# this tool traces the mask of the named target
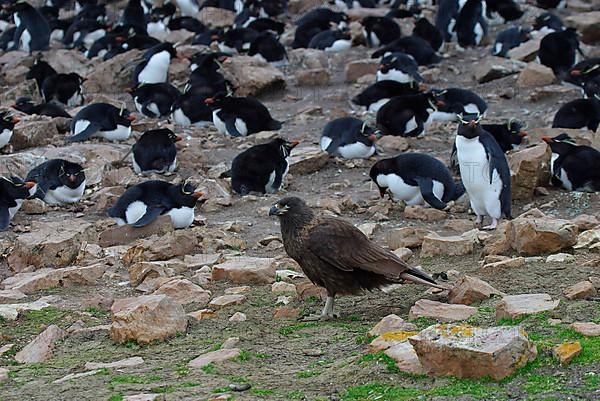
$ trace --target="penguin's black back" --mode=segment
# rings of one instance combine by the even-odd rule
[[[270,177],[273,172],[284,167],[287,163],[285,158],[280,149],[281,144],[283,143],[281,139],[277,139],[267,143],[254,146],[242,152],[233,159],[231,168],[232,180],[232,189],[237,193],[244,195],[253,192],[265,193],[265,187],[268,182]]]
[[[555,115],[552,126],[554,128],[582,128],[586,127],[595,133],[600,123],[600,101],[596,98],[592,98],[590,99],[577,99],[567,103],[560,108]]]
[[[376,102],[381,99],[390,98],[397,96],[416,94],[419,92],[418,86],[413,83],[402,83],[391,80],[382,80],[371,85],[361,92],[360,94],[353,98],[353,102],[358,105],[366,106],[367,107],[371,104]]]
[[[177,152],[175,144],[177,138],[171,130],[167,129],[158,129],[145,132],[137,141],[132,148],[133,155],[136,162],[143,171],[155,170],[160,171],[165,169],[171,165],[175,159]]]

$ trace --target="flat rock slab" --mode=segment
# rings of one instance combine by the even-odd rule
[[[294,149],[289,158],[289,173],[300,175],[310,174],[320,170],[326,165],[329,159],[329,154],[317,146],[302,146]]]
[[[423,368],[431,376],[454,376],[460,378],[475,378],[488,376],[496,380],[500,380],[514,372],[518,368],[535,359],[537,355],[537,350],[534,344],[523,330],[516,326],[504,327],[479,328],[463,325],[434,325],[422,331],[417,335],[408,339],[414,348]]]
[[[104,369],[102,368],[111,369],[116,369],[136,366],[140,365],[144,363],[144,359],[141,357],[132,357],[124,359],[118,361],[105,363],[87,362],[84,367],[87,370]]]
[[[571,328],[581,334],[587,336],[600,336],[600,325],[592,322],[575,322],[570,325]]]
[[[200,368],[207,365],[211,363],[216,363],[221,362],[235,358],[239,356],[242,351],[238,348],[231,348],[227,349],[221,349],[204,354],[192,360],[188,363],[188,367],[193,368]]]
[[[522,316],[548,311],[555,309],[559,304],[559,300],[552,300],[551,296],[547,294],[521,294],[519,295],[509,295],[504,297],[496,306],[496,319],[497,321],[504,318],[512,319],[516,319]]]
[[[211,292],[206,290],[186,279],[173,279],[160,286],[153,294],[158,295],[164,294],[169,296],[176,302],[182,305],[186,305],[190,303],[196,303],[202,305],[206,305],[210,299]]]
[[[229,294],[214,298],[209,304],[209,307],[215,310],[223,309],[223,308],[244,303],[246,300],[246,296],[241,294]]]
[[[271,258],[245,257],[230,258],[223,263],[213,266],[212,273],[212,281],[229,280],[237,284],[269,284],[275,282],[276,266],[275,259]]]
[[[450,292],[448,296],[448,302],[452,304],[459,304],[470,305],[475,302],[489,298],[493,295],[505,295],[497,290],[489,284],[484,281],[474,277],[469,276],[465,276],[459,279]]]
[[[51,356],[56,342],[64,338],[66,334],[66,332],[55,325],[51,325],[15,355],[15,361],[22,363],[39,363],[48,360]]]
[[[403,342],[406,342],[408,338],[414,335],[418,334],[418,331],[404,331],[401,330],[397,331],[393,331],[384,333],[379,336],[372,341],[369,345],[369,351],[375,353],[389,348]]]
[[[407,341],[398,343],[384,351],[386,355],[394,360],[398,369],[403,372],[414,374],[424,374],[425,372],[416,352],[410,342]]]
[[[98,244],[102,247],[109,247],[117,245],[123,245],[128,244],[138,239],[148,237],[152,235],[163,235],[174,230],[170,216],[164,215],[158,218],[154,221],[146,226],[137,228],[130,225],[126,225],[111,227],[103,231],[100,235]]]
[[[413,324],[405,321],[400,317],[394,314],[391,314],[386,316],[371,329],[368,333],[371,336],[379,336],[385,333],[396,331],[416,331],[417,327]]]
[[[20,273],[8,278],[2,282],[5,288],[18,291],[27,294],[31,294],[37,291],[61,286],[68,287],[79,285],[94,285],[102,276],[109,267],[103,263],[97,263],[89,266],[76,266],[54,269],[47,268],[38,270],[34,272]]]
[[[19,314],[24,311],[33,310],[40,310],[47,307],[51,306],[51,304],[47,302],[54,297],[43,297],[35,301],[28,303],[10,304],[0,305],[0,317],[9,320],[16,320]]]
[[[566,298],[570,300],[591,298],[597,296],[597,290],[591,282],[586,280],[587,281],[582,281],[575,284],[571,286],[564,290],[564,294]]]
[[[469,306],[457,304],[448,304],[425,299],[421,299],[412,306],[409,312],[409,319],[412,320],[422,317],[429,317],[444,322],[452,322],[465,320],[477,313],[477,308]]]
[[[454,236],[442,237],[435,233],[424,236],[422,246],[421,257],[431,257],[440,255],[457,256],[467,255],[473,253],[475,241],[471,238],[467,238],[460,236]]]

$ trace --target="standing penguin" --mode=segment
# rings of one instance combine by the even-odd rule
[[[133,99],[137,110],[144,115],[151,118],[158,118],[166,116],[170,113],[172,106],[180,95],[180,91],[169,83],[156,83],[152,84],[144,83],[140,83],[136,87],[129,91]]]
[[[456,145],[458,162],[462,181],[470,200],[471,207],[477,216],[476,226],[480,226],[485,215],[492,217],[492,224],[483,228],[492,230],[496,228],[500,217],[511,218],[511,178],[507,160],[502,150],[494,138],[479,125],[482,116],[466,120],[459,116],[460,122],[455,141]]]
[[[347,159],[362,158],[368,158],[375,154],[376,150],[375,143],[380,132],[370,126],[365,122],[353,117],[342,117],[329,122],[324,127],[320,142],[321,149],[334,156],[342,157]]]
[[[218,131],[222,134],[226,133],[237,137],[250,135],[262,131],[272,131],[279,130],[283,124],[279,121],[273,119],[269,111],[261,102],[254,98],[250,97],[234,97],[219,93],[213,97],[204,99],[205,104],[211,106],[213,110],[213,122]]]
[[[393,199],[397,201],[404,201],[408,205],[428,205],[438,209],[445,209],[448,202],[456,200],[464,194],[465,190],[462,184],[454,182],[450,173],[441,161],[429,155],[414,153],[406,153],[392,158],[380,160],[372,166],[369,174],[372,180],[376,183],[382,199],[389,189]]]
[[[175,143],[182,140],[182,138],[169,129],[156,129],[147,131],[139,138],[132,148],[132,160],[133,168],[136,174],[146,175],[150,173],[171,173],[176,170],[177,162],[176,157],[177,151]]]
[[[420,37],[427,41],[431,46],[434,51],[439,51],[444,41],[444,36],[442,32],[435,26],[429,22],[426,18],[422,17],[415,22],[415,26],[412,33],[416,36]]]
[[[539,15],[535,20],[533,24],[533,29],[539,32],[544,35],[549,33],[556,32],[564,30],[564,25],[561,19],[557,16],[549,12],[546,12]]]
[[[593,192],[600,191],[600,152],[592,147],[586,146],[578,146],[572,138],[564,133],[554,137],[545,136],[541,138],[550,146],[552,152],[550,166],[551,180],[554,185],[560,186],[569,191],[582,191]]]
[[[24,182],[17,177],[5,178],[7,177],[0,177],[0,231],[6,230],[14,216],[20,208],[24,199],[28,198],[34,194],[36,189],[36,183],[30,181]]]
[[[487,33],[487,24],[485,19],[485,15],[484,5],[482,4],[483,0],[467,0],[460,12],[457,19],[455,28],[459,45],[464,47],[471,46],[479,46]]]
[[[8,10],[12,12],[16,28],[13,40],[13,48],[10,50],[21,50],[28,52],[48,50],[51,32],[48,21],[40,14],[38,10],[25,1],[20,1],[8,6]]]
[[[82,108],[75,116],[71,122],[71,136],[67,137],[67,141],[82,141],[94,136],[102,137],[108,140],[120,141],[128,139],[131,133],[131,122],[135,120],[135,116],[129,113],[129,111],[123,107],[120,109],[110,104],[104,103],[95,103]]]
[[[276,138],[270,142],[263,144],[254,146],[237,155],[233,160],[231,169],[232,179],[231,184],[234,191],[239,194],[246,195],[251,192],[266,193],[275,193],[279,191],[283,185],[289,168],[288,158],[293,148],[297,146],[299,142],[295,141],[290,142],[281,138]]]
[[[61,159],[52,159],[33,168],[27,175],[26,181],[32,181],[37,182],[37,189],[33,197],[38,198],[49,204],[55,205],[62,204],[75,203],[79,201],[83,195],[85,190],[86,180],[85,174],[81,165]]]
[[[9,111],[0,111],[0,150],[7,145],[12,137],[15,124],[21,120],[16,117],[12,116]]]
[[[203,192],[198,192],[193,184],[186,181],[181,184],[173,184],[158,180],[149,180],[131,187],[120,197],[114,206],[108,209],[108,215],[116,219],[118,225],[130,224],[136,227],[146,226],[164,214],[169,215],[174,228],[178,229],[188,227],[193,223],[195,215],[195,207],[199,199],[203,196]]]
[[[135,67],[133,75],[134,85],[141,83],[159,83],[167,81],[167,74],[171,58],[177,57],[177,54],[172,44],[168,43],[162,43],[152,47],[145,52],[143,56],[143,60]]]
[[[506,57],[509,50],[518,46],[522,43],[528,40],[530,36],[528,30],[524,28],[516,27],[511,27],[498,33],[495,40],[494,44],[492,48],[492,55],[502,57]]]

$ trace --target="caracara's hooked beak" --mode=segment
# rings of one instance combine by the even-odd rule
[[[287,206],[281,207],[277,204],[275,204],[270,208],[269,212],[269,216],[281,216],[285,214],[287,212],[288,208]]]
[[[194,192],[191,196],[195,198],[196,199],[202,198],[201,197],[205,194],[202,192]]]
[[[551,143],[554,142],[552,138],[553,137],[548,136],[544,136],[543,135],[542,140],[547,143]]]

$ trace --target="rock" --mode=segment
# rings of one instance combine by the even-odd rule
[[[122,257],[122,261],[126,266],[130,266],[135,263],[147,261],[162,261],[176,258],[191,254],[195,254],[198,252],[199,242],[194,230],[178,230],[170,232],[162,236],[155,235],[145,239],[140,239],[135,242]]]
[[[579,249],[588,248],[597,243],[600,242],[600,229],[591,229],[585,231],[578,235],[576,245],[574,245],[574,249]]]
[[[383,334],[388,332],[401,331],[416,331],[417,327],[413,324],[405,321],[400,317],[394,314],[391,314],[386,316],[371,329],[368,333],[371,336],[379,336]]]
[[[539,39],[532,39],[526,42],[525,42],[514,48],[509,50],[507,56],[512,59],[528,62],[535,60],[540,46],[541,38]]]
[[[433,234],[431,231],[422,228],[410,227],[404,227],[391,230],[386,234],[386,242],[391,249],[397,249],[402,247],[413,248],[419,247],[422,245],[425,236]]]
[[[413,251],[408,248],[404,247],[394,250],[393,253],[406,263],[413,255]]]
[[[1,368],[0,366],[0,383],[2,383],[8,380],[9,378],[9,370],[6,368]]]
[[[328,70],[324,68],[318,68],[314,69],[300,70],[295,73],[296,85],[299,86],[325,86],[329,84],[330,76]]]
[[[576,28],[581,35],[581,41],[588,44],[600,44],[600,11],[591,11],[593,12],[579,13],[575,13],[572,15],[565,18],[565,24],[569,27]]]
[[[162,401],[165,399],[163,394],[154,394],[143,393],[139,394],[126,396],[123,397],[122,401]]]
[[[77,266],[55,269],[44,268],[34,272],[20,273],[6,279],[2,283],[5,288],[18,291],[26,294],[30,294],[41,290],[58,287],[71,287],[77,285],[95,285],[107,270],[108,266],[104,263],[96,263],[96,264],[81,267]]]
[[[408,341],[406,341],[394,345],[384,351],[385,354],[396,362],[396,366],[400,371],[418,375],[424,374],[425,372],[413,347]]]
[[[365,60],[360,60],[352,61],[346,65],[345,70],[345,78],[346,82],[355,82],[361,77],[365,75],[372,74],[376,74],[379,66],[379,62],[377,60],[367,59]]]
[[[98,244],[103,247],[108,247],[118,245],[126,245],[138,239],[149,237],[153,235],[163,235],[174,230],[170,216],[164,215],[159,217],[151,223],[143,227],[137,228],[130,225],[126,225],[110,227],[103,231],[100,235]]]
[[[66,335],[66,333],[56,325],[50,325],[31,342],[15,355],[15,360],[20,363],[39,363],[47,361],[51,356],[56,342],[63,339]]]
[[[212,281],[229,280],[237,284],[269,284],[275,282],[276,265],[274,259],[270,258],[244,257],[235,257],[227,260],[223,263],[213,266],[212,277]]]
[[[90,362],[86,362],[84,366],[85,370],[106,369],[117,369],[136,366],[144,364],[145,360],[141,357],[130,357],[113,362],[105,363]]]
[[[272,284],[271,288],[271,292],[274,293],[291,293],[295,294],[296,292],[296,287],[294,284],[283,282],[276,282]]]
[[[369,345],[369,352],[374,353],[382,351],[387,349],[402,342],[406,342],[408,338],[418,333],[418,331],[393,331],[384,333],[373,340]]]
[[[544,143],[509,154],[508,157],[509,166],[511,171],[512,191],[512,198],[515,200],[533,200],[535,188],[548,182],[549,178],[549,169],[548,162],[551,152],[549,147]]]
[[[435,301],[424,299],[420,299],[412,306],[409,312],[409,319],[412,320],[422,317],[429,317],[444,322],[451,322],[465,320],[477,313],[477,308],[465,305],[447,304]]]
[[[420,72],[420,73],[424,80],[424,82],[429,84],[437,82],[441,75],[441,71],[439,68],[435,67],[433,68],[428,68]]]
[[[300,313],[300,310],[296,308],[292,308],[284,306],[283,306],[276,308],[274,314],[274,319],[278,319],[285,318],[294,319],[298,317]]]
[[[424,235],[420,257],[431,257],[440,255],[455,256],[467,255],[473,253],[474,249],[474,241],[471,239],[465,238],[461,236],[454,236],[442,237],[435,233],[432,233],[425,236]]]
[[[84,93],[111,93],[122,92],[132,85],[132,75],[136,64],[130,61],[140,58],[143,53],[141,50],[133,49],[118,55],[106,61],[97,60],[91,72],[87,77],[88,79],[83,83]]]
[[[23,233],[17,236],[14,247],[7,259],[8,263],[12,270],[18,272],[31,265],[37,268],[42,267],[64,267],[74,262],[84,243],[92,238],[93,225],[79,218],[66,225],[62,220],[52,221],[44,221],[38,220],[34,222],[32,231]]]
[[[546,294],[522,294],[518,295],[510,295],[503,297],[501,301],[496,306],[496,320],[498,321],[505,318],[514,320],[522,316],[553,310],[559,306],[559,300],[553,301],[550,295]]]
[[[211,7],[203,7],[200,11],[197,18],[205,25],[209,26],[213,28],[223,28],[230,27],[233,25],[236,13],[232,11],[221,8]]]
[[[234,348],[238,345],[240,341],[239,337],[230,337],[226,339],[221,346],[220,349],[230,349]]]
[[[294,65],[303,68],[308,69],[325,68],[329,68],[329,63],[327,54],[325,51],[317,49],[307,49],[299,48],[288,51],[288,57],[290,65]]]
[[[211,294],[210,292],[186,279],[173,279],[160,286],[157,290],[153,292],[153,295],[159,295],[163,294],[168,296],[176,302],[182,305],[186,305],[190,303],[196,303],[204,306],[209,302]]]
[[[138,290],[145,289],[145,290],[154,291],[161,285],[169,281],[169,278],[175,275],[174,271],[166,266],[166,264],[161,262],[138,262],[129,267],[128,271],[129,275],[129,282],[132,287],[138,287]],[[146,284],[143,288],[139,288],[142,283]],[[156,280],[162,278],[165,280]],[[152,286],[156,284],[156,288]]]
[[[553,348],[552,352],[554,357],[562,364],[567,364],[574,358],[582,352],[582,348],[579,340],[574,342],[567,342],[559,345]]]
[[[405,207],[404,214],[405,219],[413,219],[427,221],[429,222],[442,220],[446,218],[447,213],[444,211],[429,207],[425,207],[420,205],[411,205]]]
[[[512,248],[517,252],[522,255],[534,256],[546,253],[552,253],[571,248],[577,241],[578,227],[567,220],[544,217],[534,217],[520,216],[507,223],[506,228],[507,237]]]
[[[356,21],[361,20],[368,16],[383,17],[389,11],[384,8],[372,8],[354,7],[346,11],[350,21]]]
[[[474,277],[468,276],[464,276],[455,284],[448,295],[448,302],[452,304],[459,304],[470,305],[475,302],[489,298],[493,295],[504,295],[503,293],[497,290],[489,284],[484,281]]]
[[[296,289],[298,298],[303,301],[312,297],[317,299],[324,300],[326,297],[326,291],[324,288],[316,286],[316,285],[309,281],[307,281],[300,283],[296,284]]]
[[[230,322],[243,322],[247,320],[247,318],[245,314],[240,312],[237,312],[233,314],[229,319]]]
[[[231,295],[242,294],[250,291],[252,287],[248,286],[239,286],[237,287],[232,287],[225,289],[224,293],[227,294]]]
[[[570,300],[579,299],[583,299],[595,297],[597,295],[597,291],[590,281],[581,281],[571,286],[564,290],[564,294],[566,298]]]
[[[475,66],[473,76],[479,83],[483,83],[491,81],[520,72],[527,64],[523,62],[499,57],[492,57],[483,58],[483,61],[479,63]]]
[[[559,253],[557,254],[549,255],[546,259],[546,263],[573,263],[575,262],[575,258],[573,255],[565,253]]]
[[[600,220],[596,216],[584,214],[581,214],[570,220],[572,223],[578,226],[578,227],[581,232],[592,229],[600,225]]]
[[[585,336],[600,336],[600,325],[592,322],[576,322],[569,325],[572,329]]]
[[[48,295],[47,297],[43,297],[33,302],[27,303],[10,304],[6,304],[0,305],[0,317],[9,320],[16,320],[20,312],[31,310],[40,310],[47,307],[52,306],[48,302],[54,299]]]
[[[379,139],[377,144],[387,150],[394,152],[402,152],[407,150],[410,146],[407,139],[403,137],[390,135],[386,135]]]
[[[0,356],[4,355],[7,352],[13,349],[14,345],[15,344],[8,343],[10,344],[6,344],[0,347]]]
[[[508,376],[518,368],[535,359],[537,355],[537,350],[535,345],[527,336],[523,329],[515,326],[507,327],[475,328],[470,326],[437,324],[421,331],[418,335],[408,338],[418,356],[419,360],[427,374],[434,376],[453,376],[459,378],[478,378],[488,376],[495,380],[500,380]]]
[[[580,89],[573,86],[566,86],[557,84],[553,84],[537,88],[532,90],[528,98],[527,99],[532,102],[537,102],[547,100],[551,98],[556,98],[557,100],[561,98],[568,98],[580,96]]]
[[[216,316],[215,312],[211,309],[202,309],[200,310],[188,313],[187,316],[189,316],[198,321],[203,320],[208,318],[212,318]]]
[[[27,297],[26,296],[22,291],[11,289],[6,289],[4,290],[0,290],[0,304],[5,304],[13,302]]]
[[[147,344],[156,340],[161,341],[178,333],[186,331],[187,319],[183,307],[166,295],[146,295],[140,297],[116,299],[111,308],[113,322],[110,328],[110,338],[118,343],[133,340],[141,344]]]
[[[36,120],[31,120],[23,121],[16,125],[13,130],[13,135],[10,142],[15,151],[35,147],[41,147],[53,143],[54,137],[59,135],[58,129],[53,119],[46,117],[36,117]]]
[[[187,366],[190,368],[200,368],[209,364],[213,363],[217,363],[236,358],[240,355],[241,351],[239,348],[232,348],[228,349],[221,349],[204,354],[190,361]]]
[[[285,81],[283,73],[279,70],[266,62],[249,56],[237,56],[227,59],[222,65],[221,71],[226,79],[230,80],[234,86],[236,95],[241,96],[255,96],[263,92],[274,89],[279,89],[285,86]]]
[[[508,258],[508,259],[490,263],[484,265],[482,269],[486,269],[495,270],[508,268],[510,269],[514,268],[518,268],[524,266],[526,262],[525,258],[521,257],[514,258]]]
[[[24,200],[20,210],[24,213],[30,215],[37,215],[44,214],[48,211],[48,206],[45,202],[40,199],[28,199]]]
[[[518,88],[527,88],[543,86],[552,84],[556,79],[553,72],[550,68],[538,63],[534,62],[528,63],[526,68],[522,70],[518,77],[517,82]]]
[[[302,146],[294,149],[294,150],[289,158],[289,173],[296,175],[306,175],[321,170],[327,163],[329,159],[328,153],[321,150],[321,148],[316,146]]]
[[[230,306],[242,304],[246,301],[246,296],[239,294],[241,295],[225,295],[217,297],[210,301],[209,305],[212,309],[217,310],[225,308]]]

